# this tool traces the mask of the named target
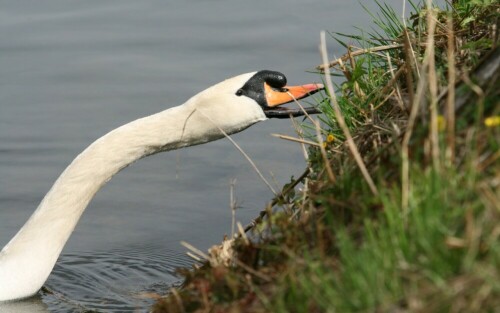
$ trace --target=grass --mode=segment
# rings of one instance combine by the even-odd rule
[[[243,232],[232,241],[232,257],[223,259],[213,253],[194,270],[182,270],[185,280],[182,288],[172,290],[154,305],[153,312],[500,312],[500,167],[500,119],[498,67],[498,31],[500,6],[491,0],[456,0],[442,8],[410,2],[413,13],[404,23],[390,7],[379,2],[380,13],[372,16],[377,29],[357,35],[329,34],[348,50],[341,58],[329,62],[332,74],[324,77],[327,84],[332,76],[342,77],[343,81],[321,99],[318,104],[324,114],[302,125],[303,140],[316,142],[307,149],[309,158],[306,173],[298,180],[303,183],[301,192],[294,189],[294,178],[265,211],[267,218],[260,220],[248,236]],[[317,68],[321,75],[326,68],[322,65]]]

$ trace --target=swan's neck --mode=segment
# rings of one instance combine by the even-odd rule
[[[62,173],[28,221],[0,253],[0,301],[22,298],[32,295],[38,291],[48,277],[60,253],[86,207],[97,191],[119,171],[142,157],[159,152],[202,143],[223,137],[217,126],[213,125],[213,120],[197,110],[189,103],[132,122],[114,130],[97,140],[79,155]],[[265,117],[256,115],[256,119],[232,126],[225,132],[232,133],[240,131]]]

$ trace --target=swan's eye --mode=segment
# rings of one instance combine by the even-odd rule
[[[236,95],[239,96],[243,95],[243,91],[244,90],[240,89],[238,91],[237,89]]]
[[[272,90],[276,92],[285,93],[289,91],[289,89],[287,88],[281,88],[271,87]]]

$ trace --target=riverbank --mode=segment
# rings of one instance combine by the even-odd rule
[[[499,73],[500,53],[498,45],[499,5],[487,0],[456,1],[444,8],[409,5],[414,12],[404,23],[390,7],[380,5],[380,14],[373,17],[378,29],[357,35],[329,34],[346,48],[346,55],[318,67],[319,76],[325,71],[342,78],[342,83],[331,86],[317,104],[324,114],[307,120],[299,127],[298,141],[307,142],[308,163],[299,188],[283,187],[283,193],[266,210],[266,215],[247,235],[243,232],[234,242],[230,259],[210,256],[195,270],[182,270],[185,280],[182,288],[172,290],[153,307],[154,312],[493,312],[500,307],[500,196],[498,191],[500,182],[499,154],[500,138]],[[328,86],[330,76],[324,79]]]

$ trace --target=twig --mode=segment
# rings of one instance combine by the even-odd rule
[[[332,184],[336,182],[335,176],[332,169],[329,161],[328,158],[325,147],[323,145],[323,141],[321,133],[321,130],[319,122],[315,122],[314,124],[316,129],[317,138],[319,142],[320,146],[319,146],[321,154],[322,155],[326,170],[329,179]]]
[[[321,146],[321,144],[303,139],[285,135],[279,134],[270,134],[273,136],[284,140],[288,140],[293,142],[297,142],[303,144],[319,147]],[[341,151],[336,149],[330,148],[330,150],[339,153],[341,153]]]
[[[235,218],[237,205],[235,200],[234,197],[234,187],[236,183],[236,179],[231,179],[230,182],[230,206],[232,214],[231,232],[231,236],[234,236]]]
[[[427,15],[428,33],[426,54],[426,58],[428,58],[428,75],[430,95],[430,117],[431,115],[430,132],[431,152],[434,170],[438,171],[440,167],[440,154],[438,132],[437,94],[438,85],[436,75],[435,62],[434,36],[436,25],[436,17],[432,8],[432,0],[427,0]]]
[[[312,171],[312,166],[310,162],[308,162],[309,158],[309,154],[305,144],[301,142],[301,146],[304,157],[307,164],[310,172]],[[297,134],[300,138],[300,139],[304,139],[303,133],[303,129],[299,126],[295,119],[291,119],[292,123],[293,126]],[[304,187],[302,191],[302,200],[305,201],[308,192],[307,191],[308,187],[307,178],[306,176],[304,183]],[[336,152],[338,151],[333,149],[331,149]],[[298,212],[302,209],[300,209],[296,211]]]
[[[181,153],[180,151],[182,150],[177,150],[176,155],[176,170],[175,175],[176,179],[179,179],[179,174],[181,158],[180,157]],[[182,130],[181,137],[180,141],[182,141],[184,137],[185,130],[188,122],[191,117],[196,111],[197,110],[192,110],[186,118],[184,122]]]
[[[423,78],[418,81],[416,94],[411,109],[403,139],[401,152],[402,156],[402,206],[404,219],[406,220],[408,211],[409,201],[409,193],[410,189],[409,184],[409,144],[413,131],[418,112],[423,95],[426,82],[427,81]]]
[[[174,297],[175,301],[176,301],[181,312],[182,313],[186,312],[181,298],[176,288],[171,288],[171,290],[170,290]]]
[[[360,155],[344,119],[337,102],[332,82],[328,65],[328,58],[327,54],[326,45],[325,33],[323,30],[321,33],[321,43],[320,47],[323,61],[325,65],[325,69],[324,71],[327,88],[331,98],[332,104],[334,110],[335,116],[340,127],[343,131],[346,138],[347,144],[357,163],[361,171],[371,190],[374,195],[378,195],[378,191],[363,161]]]
[[[212,124],[218,128],[221,132],[243,155],[249,162],[252,166],[253,168],[262,180],[275,195],[277,194],[273,187],[271,185],[265,178],[253,161],[237,143],[220,127],[207,115],[201,111],[199,109],[198,112],[207,118]]]
[[[195,255],[207,260],[211,259],[210,258],[209,256],[200,250],[196,248],[192,245],[184,241],[180,241],[181,245],[188,249],[195,254]]]
[[[310,169],[306,168],[302,174],[292,183],[288,185],[286,189],[284,190],[269,203],[266,207],[267,208],[271,208],[278,203],[279,199],[280,199],[290,192],[293,189],[310,173]],[[252,222],[245,226],[244,231],[247,232],[261,222],[263,218],[267,215],[267,210],[262,210],[259,214],[259,216],[252,221]],[[238,235],[235,236],[238,237]]]
[[[394,75],[394,68],[393,70],[391,59],[389,55],[386,56],[388,60],[389,71],[391,75],[391,80],[380,90],[380,94],[383,95],[388,93],[389,89],[393,88],[394,89],[398,89],[398,94],[400,94],[399,88],[397,82],[398,78],[402,75],[405,70],[405,67],[400,67],[396,73]],[[403,104],[402,97],[400,96],[402,104],[400,106],[404,109],[405,109]],[[377,96],[373,102],[376,102],[380,97],[381,96]],[[397,85],[394,88],[393,85]]]
[[[364,93],[357,80],[354,80],[354,84],[353,85],[355,94],[361,99],[364,101],[366,100],[366,94]],[[356,63],[352,52],[350,48],[348,48],[348,53],[347,51],[348,57],[348,59],[351,65],[351,69],[355,70],[356,66]],[[352,76],[349,72],[349,77],[348,78],[350,81],[350,77],[352,77]],[[347,69],[344,65],[344,67],[347,72]]]
[[[362,49],[352,52],[341,57],[335,60],[328,63],[328,61],[316,67],[317,70],[323,71],[327,68],[330,68],[338,64],[340,64],[340,62],[349,60],[351,57],[358,56],[363,54],[376,52],[393,49],[400,48],[404,46],[403,44],[393,44],[395,45],[390,45],[374,47],[370,48]]]
[[[270,134],[273,136],[282,139],[295,142],[301,143],[305,144],[319,147],[320,145],[318,143],[302,139],[286,135],[278,134]]]
[[[417,74],[417,77],[420,77],[419,68],[418,70],[417,62],[413,48],[411,44],[411,41],[409,37],[408,27],[406,23],[406,0],[403,0],[402,15],[402,22],[404,26],[404,42],[405,50],[410,50],[411,54],[411,58],[414,62]],[[411,62],[408,62],[408,64],[411,69]],[[409,57],[407,54],[407,61],[409,61]],[[410,84],[409,87],[414,85]],[[410,98],[413,99],[413,96]]]
[[[389,54],[387,53],[386,55],[391,75],[391,81],[386,85],[388,86],[395,85],[395,89],[397,94],[397,101],[400,107],[403,112],[406,111],[405,104],[404,106],[404,102],[402,99],[400,88],[397,80],[401,74],[402,74],[405,69],[405,67],[401,66],[396,73],[397,74],[394,74],[394,70],[392,64],[391,58]],[[384,91],[382,91],[382,94],[384,94]]]
[[[293,94],[288,91],[287,90],[287,94],[293,99],[294,103],[296,103],[303,112],[306,117],[314,124],[315,122],[313,118],[309,115],[307,111],[300,103],[295,97]]]
[[[250,243],[250,242],[243,228],[243,227],[239,221],[237,224],[237,225],[240,236],[244,239],[246,245],[249,245]]]
[[[196,255],[191,252],[190,253],[189,251],[185,253],[194,260],[198,262],[203,262],[204,259],[203,259]]]
[[[380,102],[376,107],[372,107],[371,111],[373,112],[375,111],[385,104],[393,95],[393,94],[397,91],[393,90],[387,95],[386,95],[384,99],[380,101]]]
[[[480,99],[481,101],[485,96],[485,94],[481,87],[472,81],[468,74],[469,73],[464,73],[463,77],[462,78],[464,82]]]
[[[414,92],[413,68],[412,64],[414,64],[416,69],[418,70],[418,66],[415,59],[413,53],[414,53],[409,36],[407,29],[405,27],[404,32],[404,50],[405,58],[406,78],[407,88],[409,95],[409,100],[408,107],[411,108],[413,107],[413,102],[415,97]]]
[[[298,136],[302,139],[304,139],[303,136],[303,132],[302,128],[298,125],[295,119],[291,119],[292,124]],[[306,163],[309,158],[309,155],[306,146],[302,142],[301,147]]]
[[[270,282],[271,280],[270,278],[259,272],[255,270],[249,266],[245,264],[241,261],[239,259],[235,258],[234,261],[236,265],[242,268],[249,273],[267,282]]]
[[[447,53],[448,61],[448,91],[446,117],[447,145],[447,149],[446,154],[449,164],[452,164],[454,161],[455,149],[455,108],[454,110],[455,102],[455,79],[456,74],[455,61],[455,42],[452,17],[450,14],[447,20],[448,28],[448,49]]]

